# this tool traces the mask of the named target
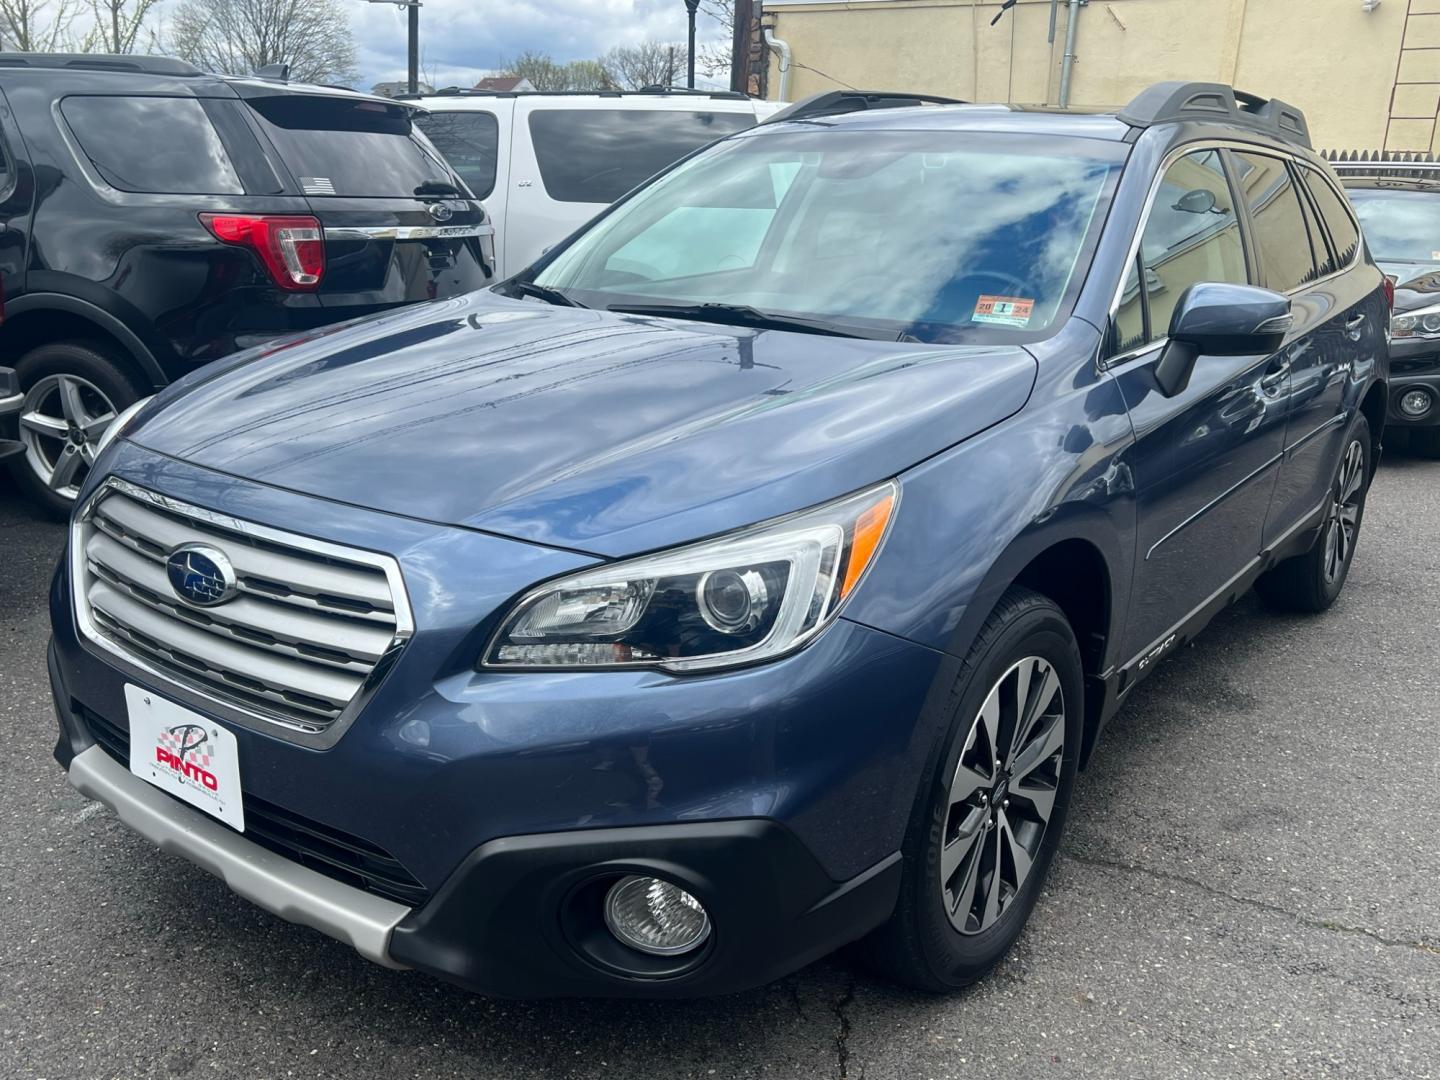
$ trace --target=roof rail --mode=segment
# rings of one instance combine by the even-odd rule
[[[835,90],[817,93],[785,107],[761,122],[766,124],[797,120],[808,120],[866,110],[917,106],[925,104],[969,104],[962,100],[925,94],[883,91]]]
[[[456,96],[493,98],[590,96],[613,97],[643,96],[647,97],[676,95],[736,100],[748,100],[748,95],[735,91],[708,90],[657,86],[650,86],[633,90],[612,89],[548,91],[491,90],[451,86],[439,89],[430,94],[414,94],[404,93],[395,95],[396,99],[415,99],[438,96]]]
[[[1183,121],[1215,121],[1247,127],[1311,148],[1310,134],[1303,110],[1277,99],[1269,99],[1237,90],[1225,84],[1200,82],[1168,81],[1155,84],[1142,91],[1117,113],[1118,118],[1134,128],[1143,129],[1156,124]]]
[[[207,74],[188,62],[176,58],[134,55],[0,52],[0,66],[128,72],[179,77],[196,77]]]

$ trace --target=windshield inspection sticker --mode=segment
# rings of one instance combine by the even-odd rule
[[[978,298],[972,318],[972,322],[997,324],[1023,328],[1028,324],[1032,314],[1034,303],[1033,298],[1026,298],[983,294]]]

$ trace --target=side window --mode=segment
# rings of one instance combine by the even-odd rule
[[[1329,234],[1338,266],[1332,265],[1327,272],[1332,272],[1348,265],[1354,257],[1359,241],[1359,232],[1350,211],[1334,188],[1322,175],[1312,168],[1301,166],[1301,172],[1305,184],[1311,195]]]
[[[72,96],[64,99],[60,108],[83,153],[106,183],[122,191],[169,194],[244,194],[244,189],[221,140],[201,103],[194,98]]]
[[[1133,338],[1139,329],[1133,308],[1126,310],[1127,299],[1133,287],[1136,301],[1143,295],[1147,314],[1143,341],[1132,341],[1129,348],[1166,335],[1177,300],[1190,285],[1201,282],[1248,283],[1247,263],[1236,211],[1218,150],[1208,150],[1186,155],[1172,164],[1163,176],[1140,241],[1140,268],[1133,268],[1121,301],[1118,338]]]
[[[1280,292],[1291,291],[1320,276],[1326,257],[1323,238],[1317,237],[1314,249],[1298,191],[1285,162],[1279,158],[1245,153],[1235,153],[1238,183],[1249,207],[1255,242],[1266,286]],[[1317,260],[1316,249],[1322,254]]]
[[[4,136],[0,133],[0,202],[10,195],[15,185],[16,173]]]
[[[420,114],[414,121],[466,183],[476,199],[486,199],[493,192],[496,175],[498,147],[498,122],[494,114],[483,111],[451,111]]]

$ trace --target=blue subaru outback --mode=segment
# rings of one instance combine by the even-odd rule
[[[1077,770],[1136,684],[1253,584],[1272,606],[1315,613],[1335,602],[1351,565],[1385,413],[1390,293],[1297,109],[1213,84],[1153,86],[1116,114],[1062,114],[863,93],[824,94],[698,152],[630,195],[509,283],[238,354],[185,377],[116,423],[78,502],[52,598],[51,672],[69,781],[161,847],[200,864],[263,908],[341,939],[369,958],[500,995],[698,995],[762,984],[850,942],[891,978],[936,991],[967,985],[995,965],[1023,929],[1059,842]]]

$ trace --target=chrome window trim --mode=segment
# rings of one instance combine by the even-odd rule
[[[323,234],[327,241],[364,240],[399,240],[449,239],[492,236],[495,232],[494,225],[487,223],[470,225],[450,226],[348,226],[326,227]]]
[[[71,607],[81,639],[165,685],[177,687],[213,707],[222,706],[221,716],[232,719],[236,724],[309,748],[323,750],[334,746],[373,696],[415,630],[408,592],[397,560],[390,556],[324,541],[232,517],[145,489],[112,475],[94,490],[72,517],[69,532],[69,559]],[[84,598],[83,584],[86,579],[84,531],[100,498],[112,491],[218,528],[381,570],[390,588],[396,628],[392,640],[341,714],[319,733],[298,729],[288,718],[265,713],[244,702],[219,693],[214,687],[181,678],[173,672],[163,671],[109,639],[96,627]]]
[[[1205,139],[1183,144],[1172,149],[1162,160],[1152,181],[1140,219],[1132,236],[1108,312],[1107,322],[1113,325],[1122,299],[1128,271],[1138,257],[1140,244],[1165,174],[1174,162],[1191,153],[1213,149],[1275,157],[1299,167],[1307,165],[1330,183],[1332,188],[1337,187],[1325,172],[1293,154],[1264,145],[1232,140]],[[1167,342],[1169,337],[1162,335],[1141,346],[1102,360],[1099,366],[1101,371],[1107,371]],[[1283,293],[1291,297],[1307,291],[1352,269],[1359,262],[1363,245],[1358,245],[1350,262],[1330,274]],[[1353,218],[1347,197],[1342,194],[1342,201]]]

